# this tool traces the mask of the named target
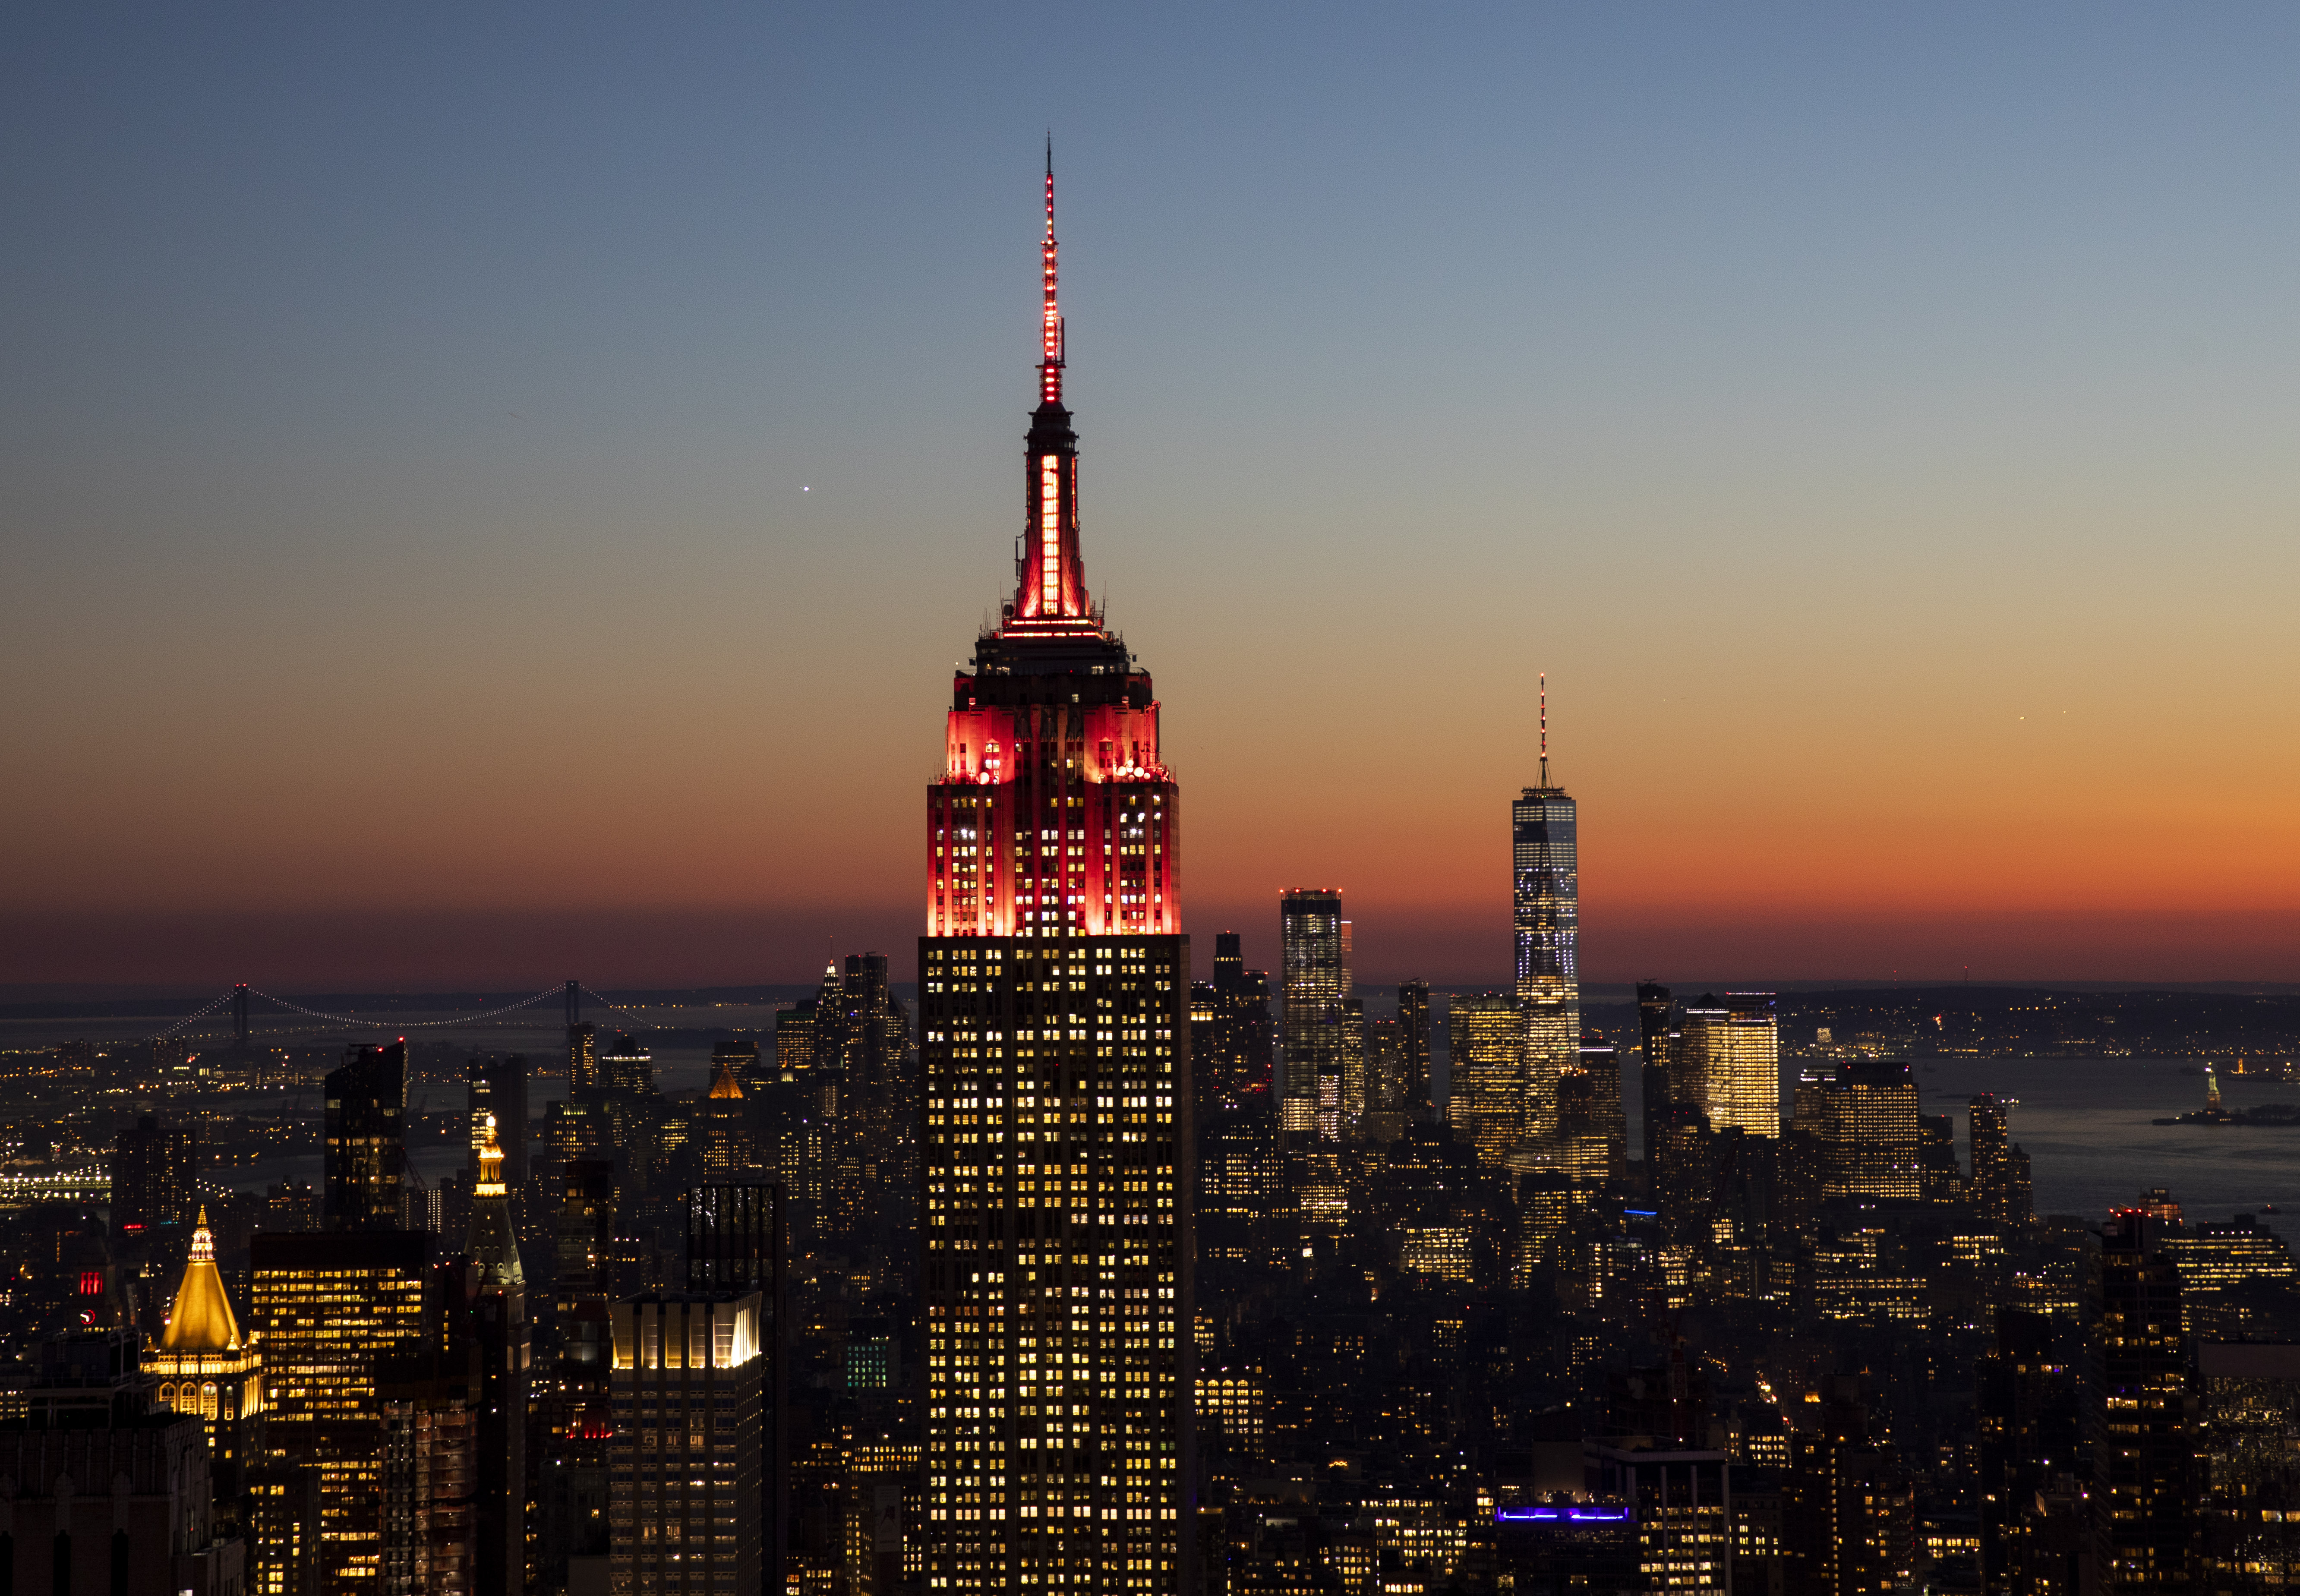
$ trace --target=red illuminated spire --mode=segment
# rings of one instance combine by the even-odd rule
[[[1072,633],[1100,628],[1083,576],[1077,521],[1076,438],[1062,400],[1065,337],[1057,295],[1057,245],[1054,228],[1054,182],[1049,135],[1046,179],[1046,229],[1042,246],[1044,295],[1039,403],[1026,442],[1030,523],[1017,547],[1018,593],[1004,626],[1007,631]]]
[[[1050,132],[1047,137],[1045,192],[1046,229],[1042,245],[1044,306],[1043,314],[1043,353],[1041,368],[1041,402],[1060,404],[1062,398],[1062,372],[1063,366],[1063,326],[1057,304],[1058,245],[1054,232],[1054,191]]]

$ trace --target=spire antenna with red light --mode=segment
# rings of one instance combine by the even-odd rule
[[[1062,373],[1063,366],[1063,325],[1058,306],[1058,245],[1054,231],[1054,186],[1049,131],[1046,137],[1045,189],[1046,229],[1042,246],[1044,308],[1043,312],[1041,382],[1042,403],[1060,404],[1062,397]]]
[[[1100,619],[1086,584],[1079,547],[1076,436],[1062,397],[1066,332],[1058,301],[1058,246],[1054,231],[1054,193],[1050,133],[1046,144],[1045,232],[1042,242],[1042,349],[1039,403],[1033,412],[1025,446],[1028,464],[1029,520],[1017,545],[1017,592],[1001,630],[1054,630],[1066,634],[1100,631]]]

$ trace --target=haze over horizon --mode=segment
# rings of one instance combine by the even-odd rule
[[[0,611],[10,744],[0,960],[7,981],[338,989],[798,983],[834,948],[908,953],[919,931],[922,789],[937,765],[949,670],[1007,586],[1034,355],[1038,140],[1054,126],[1088,578],[1158,682],[1168,755],[1188,794],[1185,922],[1202,970],[1220,928],[1271,965],[1281,888],[1343,887],[1365,981],[1501,982],[1509,965],[1508,801],[1533,777],[1533,673],[1548,671],[1556,777],[1579,800],[1584,979],[2279,981],[2300,956],[2300,681],[2296,225],[2285,177],[2300,148],[2300,16],[2242,4],[2216,10],[1781,7],[1084,14],[617,10],[127,12],[24,6],[0,26],[0,192],[17,223],[0,277],[0,526],[14,559]]]

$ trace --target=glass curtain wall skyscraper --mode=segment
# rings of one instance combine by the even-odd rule
[[[1544,1139],[1555,1134],[1557,1080],[1578,1062],[1581,1035],[1578,979],[1578,819],[1574,799],[1550,782],[1546,746],[1546,680],[1542,688],[1539,785],[1526,788],[1512,804],[1512,892],[1516,988],[1524,1029],[1526,1135]]]
[[[1192,1551],[1186,1482],[1194,1450],[1190,1387],[1192,1118],[1188,943],[1180,934],[1179,791],[1162,761],[1154,686],[1089,598],[1079,554],[1076,438],[1062,399],[1063,361],[1048,169],[1040,398],[1026,438],[1027,520],[1017,553],[1017,592],[954,680],[943,776],[928,787],[928,935],[921,940],[922,1305],[926,1439],[922,1588],[938,1596],[1020,1590],[1145,1593],[1179,1591]]]
[[[1339,891],[1329,889],[1297,889],[1283,894],[1280,902],[1282,974],[1280,1129],[1292,1134],[1315,1131],[1321,1077],[1339,1075],[1343,1049],[1344,1002],[1350,996],[1350,977]]]
[[[1676,1060],[1678,1100],[1701,1108],[1716,1131],[1736,1126],[1754,1135],[1777,1138],[1780,1129],[1780,1087],[1775,998],[1771,993],[1734,993],[1721,1000],[1707,995],[1685,1006]]]

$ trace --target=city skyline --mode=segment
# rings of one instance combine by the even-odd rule
[[[2200,25],[2135,12],[1890,17],[1476,13],[1438,37],[1364,12],[1309,49],[1272,19],[1230,26],[1210,55],[1194,23],[1082,19],[1047,42],[1019,12],[867,50],[850,21],[644,26],[602,12],[542,33],[481,21],[447,60],[416,20],[20,16],[3,127],[47,153],[5,180],[29,246],[8,268],[0,524],[26,555],[7,615],[21,782],[0,817],[22,855],[0,894],[0,957],[21,981],[389,985],[555,977],[664,985],[803,978],[822,948],[896,947],[916,923],[896,792],[936,761],[919,685],[940,670],[945,594],[996,603],[979,558],[1015,530],[997,419],[1019,367],[1015,172],[1053,121],[1089,254],[1072,292],[1092,312],[1106,576],[1170,692],[1202,706],[1168,751],[1194,787],[1193,916],[1272,960],[1277,894],[1306,880],[1346,891],[1367,979],[1498,980],[1510,905],[1491,865],[1496,796],[1519,789],[1536,735],[1525,677],[1555,677],[1560,778],[1584,805],[1585,977],[2270,979],[2300,950],[2291,630],[2268,605],[2289,569],[2291,311],[2251,263],[2288,254],[2291,219],[2257,196],[2294,142],[2288,16],[2238,7]],[[914,706],[891,736],[823,718],[846,694]],[[1281,771],[1346,771],[1305,814],[1271,802]],[[1129,87],[1149,60],[1180,90],[1153,100]]]
[[[1634,1006],[1583,984],[1581,784],[1553,768],[1546,674],[1535,669],[1533,778],[1489,794],[1482,869],[1512,904],[1509,978],[1451,998],[1362,968],[1387,905],[1330,875],[1279,896],[1280,942],[1218,930],[1200,982],[1183,918],[1183,777],[1152,672],[1083,555],[1096,511],[1073,424],[1050,137],[1039,234],[1039,348],[1011,590],[952,671],[914,854],[913,945],[830,956],[797,1002],[738,988],[622,1003],[578,976],[503,1002],[286,999],[247,982],[195,1002],[16,1004],[0,1062],[1,1586],[200,1596],[2278,1596],[2299,1576],[2300,1266],[2275,1226],[2300,1106],[2248,1099],[2299,1079],[2300,996],[1924,986],[1813,992],[1636,984]],[[1271,783],[1275,805],[1312,832],[1332,781],[1315,765]],[[2066,1210],[2072,1122],[2108,1203]],[[883,727],[911,699],[848,693],[833,718]],[[2199,1081],[2203,1107],[2152,1115],[2172,1068]],[[1710,810],[1745,829],[1752,808],[1728,781]],[[1729,948],[1772,901],[1750,892]]]

